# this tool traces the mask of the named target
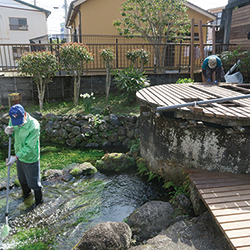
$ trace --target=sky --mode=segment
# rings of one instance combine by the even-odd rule
[[[23,0],[24,1],[31,4],[34,4],[34,1],[36,1],[36,5],[47,10],[51,11],[51,13],[49,17],[48,18],[48,34],[59,34],[60,32],[60,23],[64,22],[65,11],[64,6],[64,1],[66,0]],[[228,1],[229,0],[187,0],[190,2],[206,10],[212,8],[219,7],[227,5]],[[72,0],[67,0],[68,7]]]

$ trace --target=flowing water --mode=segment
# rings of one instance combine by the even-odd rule
[[[146,202],[153,200],[167,200],[168,198],[157,184],[149,183],[134,173],[107,175],[97,172],[94,176],[84,177],[77,179],[73,179],[69,182],[61,182],[54,180],[43,182],[44,203],[32,210],[30,206],[34,201],[33,195],[24,202],[20,199],[22,193],[20,188],[14,188],[10,190],[9,203],[9,224],[11,228],[9,236],[0,243],[0,249],[40,249],[48,249],[65,250],[72,249],[78,242],[88,228],[96,224],[108,221],[123,221],[127,217],[136,209]],[[2,227],[5,220],[6,191],[0,191],[0,222]]]

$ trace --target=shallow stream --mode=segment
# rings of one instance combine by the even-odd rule
[[[10,234],[5,240],[0,242],[0,249],[35,249],[40,250],[44,249],[69,250],[75,246],[88,228],[96,224],[108,221],[123,221],[136,209],[146,202],[153,200],[168,200],[168,196],[164,192],[157,183],[148,182],[135,173],[125,173],[121,174],[107,175],[98,172],[93,176],[87,177],[83,177],[79,179],[73,179],[69,182],[61,182],[54,180],[43,182],[44,203],[32,210],[30,206],[34,201],[33,195],[24,202],[21,198],[22,193],[20,188],[14,188],[10,190],[9,203],[9,224],[11,228]],[[5,220],[6,191],[0,191],[0,222],[2,227]]]

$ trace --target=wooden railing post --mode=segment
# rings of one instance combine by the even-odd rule
[[[212,54],[215,55],[216,51],[215,45],[216,41],[215,32],[215,26],[213,26],[212,29]],[[213,81],[217,80],[216,79],[215,76],[215,72],[213,72],[212,79],[213,77]]]
[[[203,35],[202,24],[202,20],[199,20],[198,24],[199,30],[199,35],[200,49],[201,65],[202,66],[204,59],[204,46]],[[206,82],[206,80],[204,76],[203,75],[202,73],[202,81],[205,82]]]
[[[194,79],[194,64],[195,60],[194,55],[194,18],[192,18],[191,21],[191,36],[190,51],[190,59],[191,57],[190,64],[190,78],[193,79]]]

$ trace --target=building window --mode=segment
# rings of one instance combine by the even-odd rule
[[[25,18],[9,18],[10,28],[10,30],[28,30],[27,19]]]

